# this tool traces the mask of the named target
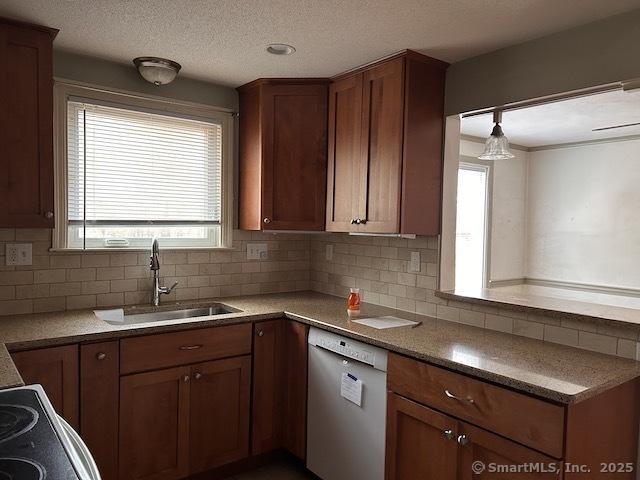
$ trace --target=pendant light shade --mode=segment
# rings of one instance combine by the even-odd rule
[[[132,60],[142,78],[149,82],[158,86],[170,83],[175,79],[181,67],[181,65],[171,60],[155,57],[139,57]]]
[[[493,120],[495,124],[490,136],[487,138],[484,152],[477,158],[484,160],[501,160],[513,158],[515,157],[509,150],[509,143],[507,138],[504,134],[500,125],[502,115],[502,111],[494,111],[494,116]]]

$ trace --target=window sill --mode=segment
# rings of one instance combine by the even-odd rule
[[[115,253],[129,252],[133,253],[148,252],[152,249],[150,246],[146,248],[140,248],[136,247],[130,248],[89,248],[85,249],[79,248],[50,248],[48,252],[55,253],[98,253],[117,252]],[[234,247],[175,247],[177,246],[169,247],[164,247],[160,247],[161,252],[174,251],[233,251]]]

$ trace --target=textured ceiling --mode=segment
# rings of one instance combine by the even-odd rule
[[[170,58],[183,64],[183,75],[233,86],[261,77],[296,76],[329,76],[405,48],[412,48],[446,61],[453,62],[640,7],[640,0],[298,0],[0,0],[0,15],[60,28],[56,48],[126,63],[136,56],[150,55]],[[278,57],[265,53],[265,46],[270,43],[288,43],[297,47],[297,52],[289,57]]]
[[[593,132],[592,129],[621,125],[640,123],[640,90],[628,91],[617,90],[610,92],[598,94],[504,112],[501,125],[506,136],[512,143],[528,147],[536,147],[609,138],[640,135],[640,125],[636,125]],[[463,134],[486,138],[492,130],[492,115],[481,115],[462,119],[461,130]]]

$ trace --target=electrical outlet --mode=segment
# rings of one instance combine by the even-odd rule
[[[25,266],[32,265],[32,244],[6,244],[6,265],[17,266]]]
[[[411,252],[411,254],[409,266],[409,272],[420,272],[420,252]]]
[[[267,244],[263,243],[247,243],[247,260],[263,260],[268,258]]]
[[[326,246],[325,257],[327,261],[332,261],[333,259],[333,245],[331,244],[327,244]]]

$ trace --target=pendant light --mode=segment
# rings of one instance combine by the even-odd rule
[[[493,117],[493,121],[495,124],[491,133],[485,144],[485,151],[477,158],[484,160],[501,160],[513,158],[515,157],[509,150],[509,143],[507,138],[504,134],[500,125],[502,118],[502,111],[495,110]]]

